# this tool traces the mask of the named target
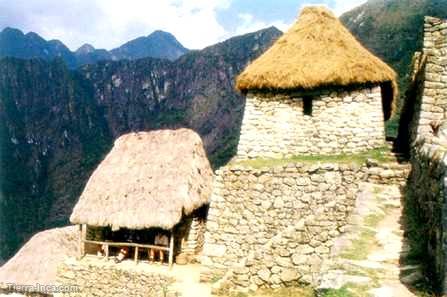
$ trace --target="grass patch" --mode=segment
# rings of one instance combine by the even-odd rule
[[[290,288],[272,289],[268,289],[260,290],[254,293],[235,293],[227,297],[299,297],[316,297],[315,292],[312,288],[308,287],[299,288],[295,287]]]
[[[386,127],[386,136],[389,137],[395,138],[398,136],[398,132],[399,126],[400,115],[396,116],[393,117],[393,118],[386,122],[385,129]]]
[[[377,244],[375,240],[375,236],[376,232],[369,230],[363,230],[359,236],[359,238],[355,240],[352,244],[353,245],[341,253],[341,257],[346,259],[357,260],[365,260],[372,248],[376,248]]]
[[[211,278],[210,283],[214,284],[215,283],[216,283],[222,279],[222,276],[217,275],[213,275]]]
[[[290,158],[278,159],[265,159],[259,158],[250,160],[238,161],[232,164],[246,165],[255,168],[269,167],[282,166],[292,163],[336,163],[349,164],[354,163],[360,165],[364,164],[368,159],[373,159],[380,163],[388,162],[393,160],[390,154],[390,150],[388,147],[386,147],[375,149],[357,154],[324,155],[302,156],[294,156]]]
[[[372,228],[376,227],[380,221],[384,219],[385,215],[383,214],[370,214],[372,215],[368,215],[364,220],[364,225]]]
[[[380,221],[384,218],[384,214],[373,214],[368,216],[364,220],[364,226],[369,228],[364,228],[360,233],[359,237],[353,241],[352,245],[347,249],[341,253],[341,257],[346,259],[357,260],[365,260],[372,249],[377,248],[377,242],[375,238],[376,232],[370,229],[377,226]]]
[[[354,296],[347,287],[343,287],[343,288],[335,290],[336,289],[331,289],[325,290],[318,296],[325,297],[354,297]]]
[[[225,297],[369,297],[369,294],[366,292],[370,289],[368,287],[352,284],[348,284],[340,289],[329,289],[316,292],[313,288],[309,287],[299,288],[283,288],[274,290],[272,289],[268,289],[260,290],[254,293],[235,293]]]

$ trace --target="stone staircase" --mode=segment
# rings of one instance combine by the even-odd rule
[[[392,185],[405,185],[407,181],[409,174],[411,170],[411,165],[402,155],[389,152],[386,157],[390,160],[386,162],[379,162],[372,159],[368,159],[366,164],[368,169],[367,170],[367,181],[373,183],[377,184]]]
[[[411,166],[402,159],[398,160],[399,156],[395,156],[395,161],[380,163],[373,160],[367,160],[367,177],[358,196],[356,208],[351,218],[351,222],[346,233],[337,241],[332,251],[333,260],[325,265],[326,272],[321,279],[321,288],[336,288],[353,285],[361,288],[370,295],[376,297],[412,297],[416,295],[409,290],[423,279],[420,265],[405,265],[406,258],[410,251],[401,223],[402,211],[402,195],[403,187],[406,183]],[[356,246],[362,239],[365,230],[371,234],[364,249],[369,250],[349,253],[355,257],[344,256],[343,252]],[[378,221],[373,224],[367,222],[367,218],[376,217]],[[356,257],[360,254],[365,256]]]

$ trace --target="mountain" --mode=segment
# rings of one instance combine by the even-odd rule
[[[401,94],[404,95],[407,89],[408,79],[412,57],[414,52],[422,49],[424,21],[424,16],[432,16],[442,18],[447,18],[447,1],[443,0],[369,0],[368,2],[342,15],[341,20],[356,37],[368,48],[374,53],[388,63],[398,72],[401,90]]]
[[[215,167],[225,162],[235,153],[245,99],[234,90],[234,78],[245,66],[268,48],[282,34],[278,29],[270,28],[261,31],[234,38],[199,51],[192,51],[173,61],[149,58],[136,60],[104,61],[70,70],[60,58],[50,62],[42,60],[23,60],[15,58],[0,59],[0,169],[0,263],[10,257],[30,236],[38,231],[67,224],[69,215],[90,175],[111,147],[115,139],[124,133],[162,128],[189,127],[195,130],[202,136],[209,156]],[[87,46],[80,50],[91,53],[92,48]]]
[[[87,55],[92,53],[95,52],[95,48],[90,44],[85,44],[83,45],[75,51],[75,54],[78,55]]]
[[[109,51],[108,51],[104,49],[95,49],[92,45],[88,44],[85,44],[78,49],[74,52],[74,53],[76,57],[77,63],[80,66],[88,64],[93,64],[99,61],[101,61],[112,60],[112,56]]]
[[[130,60],[148,57],[167,58],[165,59],[174,60],[186,53],[188,50],[180,44],[172,34],[158,30],[146,37],[140,37],[128,42],[120,47],[112,50],[110,52],[112,56],[113,60],[117,60],[126,59]]]
[[[73,53],[60,41],[56,40],[47,41],[37,34],[33,32],[25,34],[21,30],[10,28],[5,28],[0,34],[0,58],[5,57],[14,57],[24,59],[40,58],[49,61],[58,58],[64,59],[70,69],[87,64],[91,64],[105,60],[119,60],[123,59],[132,60],[148,57],[169,59],[174,60],[189,51],[182,46],[172,34],[161,31],[156,31],[146,37],[140,37],[110,51],[103,49],[95,49],[92,45],[86,44],[82,46]]]
[[[59,57],[65,60],[68,66],[72,67],[76,66],[75,58],[71,52],[62,42],[55,40],[47,41],[35,33],[31,32],[25,35],[22,31],[8,27],[0,32],[0,57],[15,57],[25,59],[34,58],[38,58],[46,60],[51,60]]]

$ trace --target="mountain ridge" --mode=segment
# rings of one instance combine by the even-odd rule
[[[59,40],[46,40],[38,34],[34,32],[29,32],[25,34],[20,30],[15,28],[7,27],[0,32],[0,58],[7,57],[12,57],[24,59],[39,58],[49,61],[58,58],[62,58],[70,68],[75,68],[87,64],[91,64],[103,60],[119,60],[124,59],[133,60],[141,58],[149,57],[174,60],[189,51],[170,33],[159,30],[155,31],[147,36],[140,37],[127,42],[121,46],[109,51],[102,49],[96,49],[91,45],[85,44],[73,52]]]

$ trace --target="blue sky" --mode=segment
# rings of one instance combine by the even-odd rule
[[[7,26],[18,28],[26,32],[33,31],[48,39],[58,39],[62,41],[73,50],[85,43],[89,43],[98,48],[110,49],[139,36],[146,35],[157,29],[163,30],[173,33],[183,45],[189,48],[198,49],[226,39],[232,36],[250,32],[273,25],[284,31],[294,22],[302,5],[317,4],[325,4],[335,11],[338,15],[365,2],[364,0],[215,0],[61,0],[0,0],[0,30]]]

